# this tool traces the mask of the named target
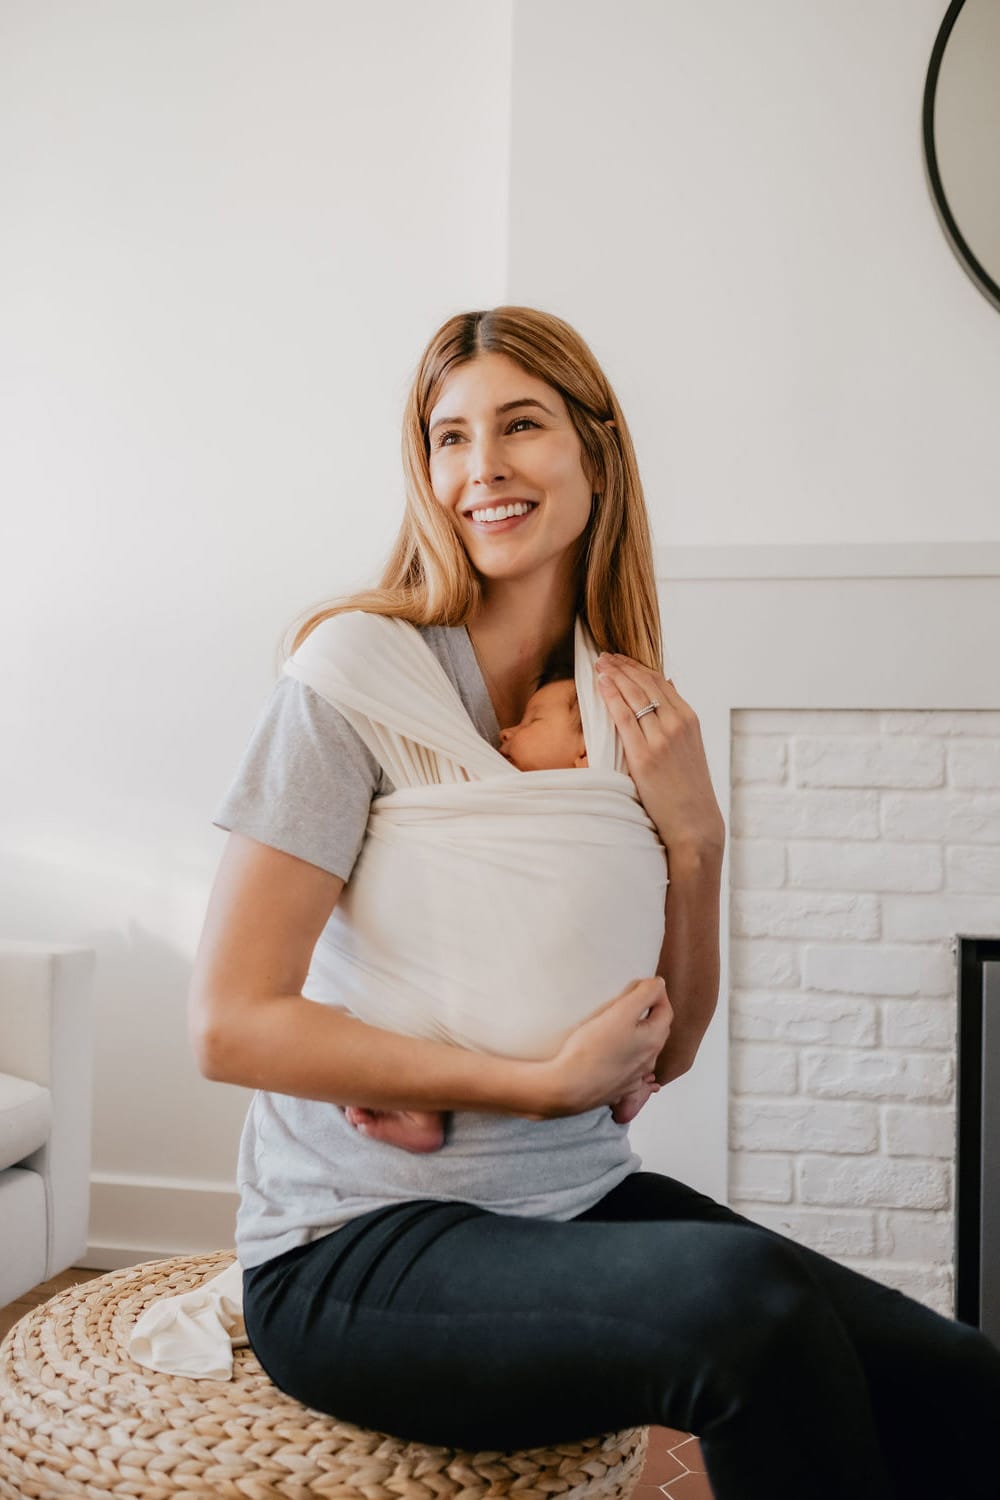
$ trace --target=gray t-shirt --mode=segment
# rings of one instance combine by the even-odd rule
[[[237,1175],[240,1197],[235,1236],[239,1261],[246,1269],[322,1236],[372,1209],[419,1198],[471,1202],[501,1214],[566,1220],[592,1206],[642,1163],[629,1144],[628,1127],[614,1123],[608,1106],[556,1120],[534,1121],[475,1110],[451,1113],[443,1148],[420,1155],[368,1139],[350,1126],[337,1105],[259,1090],[253,1096],[240,1141]],[[212,822],[310,862],[348,881],[363,843],[372,798],[395,790],[384,770],[344,717],[303,682],[284,676],[276,684],[257,723],[235,779]],[[457,690],[478,732],[498,749],[499,727],[466,627],[417,627]]]

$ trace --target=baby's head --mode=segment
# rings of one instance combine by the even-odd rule
[[[577,768],[587,768],[588,760],[575,684],[573,677],[549,677],[532,693],[519,724],[500,730],[500,752],[522,771]]]

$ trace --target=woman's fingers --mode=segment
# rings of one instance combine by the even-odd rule
[[[658,975],[630,981],[621,992],[572,1029],[547,1066],[554,1104],[552,1114],[575,1114],[602,1104],[613,1104],[626,1094],[642,1086],[652,1071],[668,1034],[672,1016],[663,981]]]
[[[666,1024],[668,1032],[673,1013],[664,983],[658,977],[652,990],[648,995],[646,1011],[638,1017],[639,1022],[648,1024],[652,1028],[657,1028]]]
[[[632,659],[610,654],[597,662],[601,694],[619,734],[630,776],[634,780],[639,797],[668,853],[682,845],[721,852],[725,842],[725,823],[713,788],[698,716],[669,680]],[[653,702],[656,710],[636,718],[636,714]]]
[[[635,1018],[636,1029],[650,1034],[646,1039],[646,1049],[650,1054],[650,1062],[654,1062],[656,1057],[669,1036],[673,1015],[662,976],[654,976],[633,982],[619,998],[617,1004],[624,1000],[631,1001],[630,1008]]]

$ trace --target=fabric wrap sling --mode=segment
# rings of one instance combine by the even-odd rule
[[[632,979],[654,975],[663,938],[667,881],[666,853],[629,777],[617,730],[595,682],[596,647],[580,616],[575,623],[575,678],[589,767],[522,773],[479,735],[446,674],[414,625],[374,615],[351,611],[322,622],[284,667],[347,717],[397,788],[372,802],[361,852],[315,950],[303,992],[309,998],[348,1009],[362,1021],[387,1029],[517,1058],[550,1057],[577,1024],[619,994]],[[193,1291],[156,1301],[141,1314],[130,1335],[129,1352],[141,1365],[194,1378],[231,1379],[234,1348],[246,1343],[240,1265],[237,1261]]]
[[[379,1027],[515,1058],[551,1057],[576,1025],[620,993],[631,980],[655,974],[662,943],[667,879],[666,852],[627,772],[618,732],[595,683],[596,646],[580,616],[575,623],[575,678],[589,767],[522,772],[479,735],[448,676],[415,627],[407,622],[355,611],[329,618],[313,631],[284,668],[345,715],[397,788],[372,800],[363,847],[313,955],[304,993]]]

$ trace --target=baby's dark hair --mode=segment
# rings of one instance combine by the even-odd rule
[[[572,650],[567,652],[565,648],[557,648],[555,652],[551,653],[541,673],[535,683],[534,692],[554,682],[565,681],[575,682],[575,662]],[[582,729],[582,720],[577,696],[574,691],[573,717],[578,728]]]
[[[554,681],[575,679],[575,654],[573,641],[559,643],[549,654],[545,661],[540,675],[535,684],[534,692]]]

